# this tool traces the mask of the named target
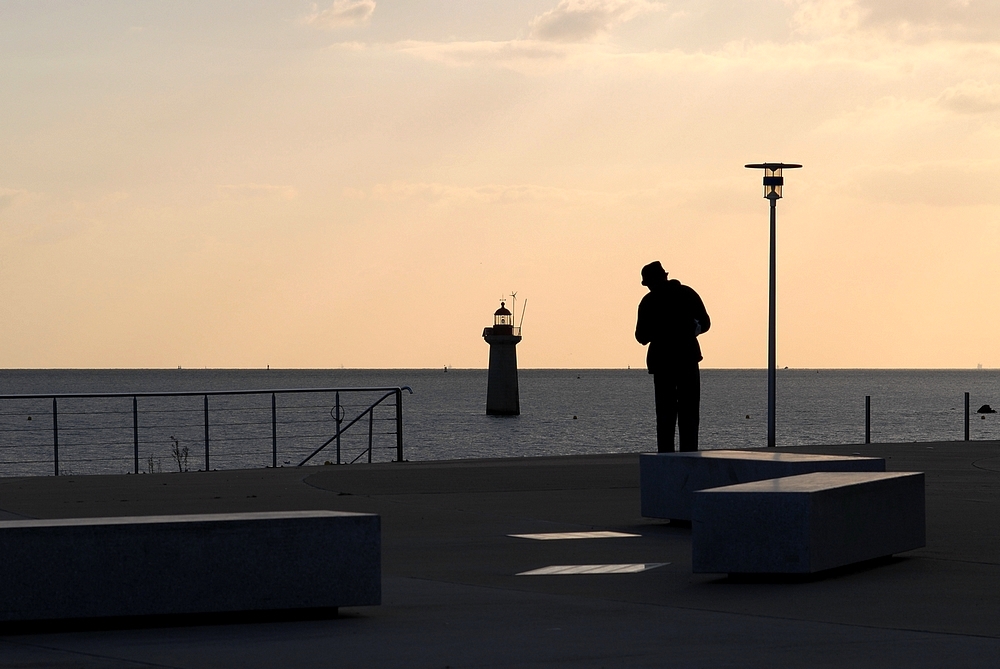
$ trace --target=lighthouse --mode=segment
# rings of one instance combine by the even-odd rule
[[[516,353],[516,345],[521,341],[520,328],[513,327],[513,313],[506,308],[502,301],[500,308],[494,313],[494,325],[484,329],[483,336],[490,347],[486,414],[491,415],[520,415]]]

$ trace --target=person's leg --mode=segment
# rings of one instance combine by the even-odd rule
[[[674,452],[674,445],[675,426],[677,419],[677,389],[676,380],[673,374],[662,372],[653,375],[656,408],[657,430],[657,440],[658,452]]]
[[[677,378],[677,414],[679,438],[679,446],[681,451],[698,451],[699,416],[700,406],[700,374],[697,361],[679,371]]]

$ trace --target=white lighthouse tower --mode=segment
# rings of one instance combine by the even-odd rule
[[[491,415],[520,415],[516,353],[516,345],[521,341],[520,328],[513,327],[513,313],[506,308],[502,301],[500,308],[494,313],[494,325],[484,329],[483,336],[490,347],[486,414]]]

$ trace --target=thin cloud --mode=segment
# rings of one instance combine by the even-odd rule
[[[795,9],[791,22],[795,32],[801,35],[820,36],[826,36],[846,33],[856,30],[861,24],[867,13],[855,0],[793,0],[789,2]]]
[[[561,42],[586,42],[604,37],[617,25],[628,21],[643,13],[662,9],[663,5],[645,0],[561,0],[556,7],[535,17],[530,24],[530,36],[537,40]]]
[[[972,161],[974,162],[943,161],[877,166],[852,170],[852,179],[845,189],[857,197],[868,200],[898,204],[919,203],[936,207],[971,207],[1000,205],[1000,195],[993,186],[1000,177],[1000,162],[993,160]]]
[[[552,203],[562,206],[586,208],[626,206],[636,202],[653,202],[694,209],[732,210],[732,198],[744,203],[745,181],[741,172],[738,178],[709,180],[669,179],[650,186],[632,187],[610,190],[556,187],[531,183],[464,185],[437,183],[397,181],[376,184],[367,191],[353,188],[344,188],[344,198],[377,200],[391,202],[409,201],[442,208],[451,207],[527,203],[533,204]]]
[[[914,98],[886,96],[846,113],[827,120],[817,127],[818,132],[841,135],[850,134],[857,136],[861,134],[880,139],[925,133],[932,135],[942,131],[951,124],[954,115],[977,116],[1000,111],[1000,86],[981,81],[967,80],[946,89],[941,93],[932,97]]]
[[[386,46],[396,51],[427,60],[454,66],[489,64],[526,72],[545,71],[553,65],[564,65],[575,60],[587,60],[589,56],[600,55],[601,45],[592,43],[607,35],[616,26],[632,19],[643,13],[663,10],[664,4],[648,0],[561,0],[556,7],[535,17],[529,24],[530,33],[527,39],[464,41],[441,42],[437,41],[405,40]],[[332,48],[355,50],[365,47],[354,41],[332,46]]]
[[[895,139],[926,131],[932,127],[939,128],[947,115],[930,99],[911,99],[892,96],[886,96],[869,104],[863,105],[851,111],[829,119],[818,125],[816,132],[830,136],[867,136],[874,141]]]
[[[858,30],[876,31],[899,38],[918,41],[945,37],[992,41],[1000,39],[1000,4],[992,0],[785,0],[794,10],[792,23],[796,33],[818,35],[842,34]]]
[[[943,31],[957,31],[976,33],[990,32],[995,36],[1000,35],[1000,5],[993,0],[857,0],[857,5],[865,13],[865,22],[873,25],[906,26],[932,28]]]
[[[295,199],[298,195],[298,190],[291,186],[266,184],[249,183],[241,184],[218,185],[218,190],[223,199],[239,200],[276,198],[286,200]]]
[[[621,44],[610,44],[604,39],[615,27],[644,13],[669,9],[667,4],[644,0],[560,0],[553,9],[540,14],[530,22],[528,38],[488,41],[430,41],[406,40],[390,44],[370,45],[366,48],[384,48],[452,66],[495,66],[531,74],[544,74],[563,69],[615,63],[661,70],[692,66],[714,70],[738,68],[756,70],[852,69],[886,77],[906,76],[917,63],[934,68],[949,62],[964,68],[964,78],[983,79],[983,70],[997,63],[998,45],[960,39],[951,34],[932,41],[915,39],[914,28],[896,31],[876,26],[868,0],[785,0],[791,10],[788,40],[754,40],[748,38],[705,49],[657,48],[631,51]],[[359,48],[352,42],[337,48]],[[926,18],[926,12],[914,15]]]
[[[26,196],[26,191],[16,189],[0,188],[0,210],[3,210],[13,205],[16,200]]]
[[[325,50],[332,51],[351,51],[360,52],[368,49],[369,45],[363,42],[355,41],[350,41],[346,42],[339,42],[331,44],[323,49]]]
[[[591,204],[616,202],[622,198],[622,194],[580,189],[570,189],[530,184],[489,184],[474,186],[461,186],[453,184],[394,181],[390,183],[377,184],[371,188],[370,195],[372,199],[387,201],[419,201],[436,206],[454,206],[472,204],[556,201],[565,204]],[[361,192],[355,191],[352,195],[358,197]]]
[[[316,4],[312,4],[312,13],[306,17],[306,23],[322,28],[331,29],[354,26],[366,23],[371,19],[376,7],[376,0],[334,0],[333,4],[324,10],[320,10]]]
[[[70,216],[60,219],[41,221],[22,236],[21,240],[31,244],[46,245],[55,244],[76,238],[93,229],[97,224],[95,220],[78,216]]]
[[[1000,110],[1000,86],[982,81],[965,81],[945,90],[938,100],[939,104],[950,110],[965,114],[982,114]]]
[[[486,63],[498,64],[515,69],[530,69],[540,64],[565,61],[571,52],[563,45],[552,44],[535,40],[430,42],[413,40],[396,43],[393,47],[397,51],[427,60],[455,66],[465,66]]]

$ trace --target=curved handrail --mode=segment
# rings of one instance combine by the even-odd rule
[[[412,388],[406,386],[402,386],[397,388],[392,389],[370,405],[344,427],[339,426],[340,421],[338,421],[338,428],[335,434],[317,448],[297,465],[299,467],[303,466],[324,449],[332,443],[341,435],[368,413],[372,412],[374,408],[391,396],[401,396],[401,391],[405,389],[411,394],[413,394]]]

